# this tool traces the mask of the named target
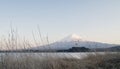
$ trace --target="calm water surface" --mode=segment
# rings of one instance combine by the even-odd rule
[[[94,54],[92,55],[99,54],[105,54],[105,52],[96,52],[98,53],[94,52],[84,52],[70,53],[65,53],[61,52],[63,53],[0,53],[0,57],[3,55],[13,56],[18,57],[22,57],[26,56],[31,57],[35,57],[39,58],[37,57],[42,58],[49,58],[47,57],[56,58],[76,58],[80,59],[85,57],[90,54]],[[112,53],[116,53],[114,52],[109,52]]]

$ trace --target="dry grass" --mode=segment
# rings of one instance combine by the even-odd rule
[[[40,58],[32,56],[25,54],[27,55],[22,55],[18,57],[19,56],[15,56],[7,54],[1,56],[0,65],[0,69],[120,69],[120,53],[115,53],[117,54],[108,54],[100,55],[102,54],[92,55],[87,55],[89,56],[83,59],[78,59],[72,58],[74,59],[70,58],[72,59],[68,58],[70,59],[66,58],[55,58],[57,59],[52,58],[48,58],[42,59],[39,57]]]

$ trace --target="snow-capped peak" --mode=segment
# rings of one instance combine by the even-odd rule
[[[75,41],[79,41],[82,40],[80,36],[76,34],[72,34],[68,36],[61,40],[63,42]]]
[[[43,50],[41,51],[50,50],[65,50],[69,49],[73,47],[84,47],[92,49],[99,48],[107,48],[115,46],[112,44],[103,43],[91,41],[87,41],[83,39],[82,40],[80,36],[76,34],[71,34],[73,35],[70,35],[59,41],[52,43],[48,45],[36,47],[32,49],[39,50]]]

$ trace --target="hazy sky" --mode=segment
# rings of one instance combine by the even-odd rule
[[[20,34],[25,36],[31,38],[32,32],[33,30],[35,34],[37,31],[37,24],[40,27],[42,35],[46,36],[47,34],[51,41],[61,39],[70,34],[75,33],[79,35],[84,39],[96,41],[112,43],[120,44],[120,0],[0,0],[0,35],[8,34],[7,33],[10,28],[10,24],[12,24],[14,28],[17,28]]]

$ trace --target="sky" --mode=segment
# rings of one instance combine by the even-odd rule
[[[48,36],[48,37],[51,42],[59,40],[73,33],[79,34],[82,39],[108,43],[120,44],[120,0],[0,0],[0,37],[2,37],[2,35],[7,35],[10,30],[11,24],[13,28],[17,29],[20,35],[30,39],[31,37],[32,39],[32,32],[35,34],[37,34],[38,30],[37,28],[39,24],[39,28],[43,37]]]

